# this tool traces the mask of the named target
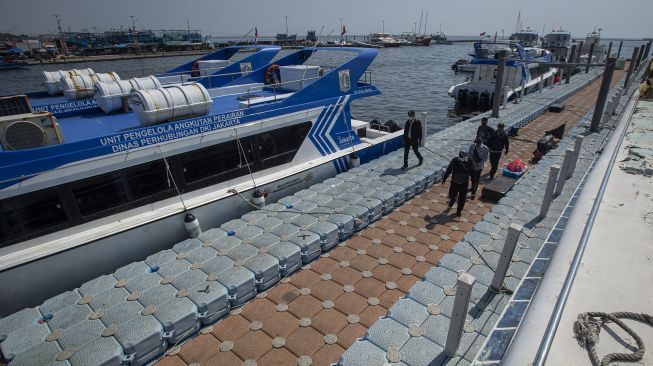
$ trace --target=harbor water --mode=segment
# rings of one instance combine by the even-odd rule
[[[381,95],[352,102],[352,118],[369,121],[376,119],[383,123],[391,119],[402,126],[408,110],[412,109],[419,113],[428,111],[429,135],[462,120],[462,115],[468,115],[470,111],[456,110],[454,100],[447,95],[449,87],[464,81],[472,74],[454,73],[449,66],[461,58],[469,59],[472,52],[472,43],[455,43],[451,45],[433,45],[429,47],[408,47],[379,49],[379,53],[371,67],[371,81],[382,91]],[[0,72],[0,95],[8,95],[43,90],[41,71],[49,71],[89,67],[98,72],[116,71],[123,79],[161,73],[173,67],[192,60],[198,56],[179,56],[175,57],[150,58],[35,66]],[[317,52],[308,63],[323,66],[335,66],[344,60],[334,58],[343,56],[339,54]],[[644,41],[625,41],[621,53],[624,57],[630,57],[633,48],[641,45]],[[282,50],[274,59],[280,59],[296,50]],[[615,53],[619,41],[614,41],[613,48]]]

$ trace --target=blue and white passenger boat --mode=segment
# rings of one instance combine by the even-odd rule
[[[252,204],[273,201],[333,176],[360,162],[365,162],[399,148],[402,143],[402,131],[390,132],[371,129],[368,123],[350,119],[350,103],[357,99],[381,94],[370,81],[368,68],[378,52],[373,49],[302,49],[218,87],[191,80],[147,90],[134,90],[125,98],[129,111],[122,108],[107,114],[98,109],[67,117],[58,117],[46,111],[16,114],[3,111],[0,121],[0,290],[0,317],[31,306],[100,275],[164,249],[186,238],[200,225],[205,228],[215,227],[252,209]],[[313,55],[328,52],[351,57],[333,69],[310,64]]]
[[[499,52],[506,52],[507,61],[504,76],[505,100],[511,100],[518,95],[524,95],[548,85],[552,82],[557,70],[539,62],[551,62],[554,58],[550,51],[535,47],[524,47],[516,43],[494,42],[489,43],[480,42],[474,44],[474,53],[470,54],[473,58],[469,65],[475,65],[474,75],[471,79],[451,87],[447,93],[460,105],[486,107],[490,107],[494,98]]]
[[[124,80],[115,72],[97,73],[91,68],[42,72],[45,91],[25,93],[29,98],[34,111],[43,112],[50,112],[56,118],[99,112],[101,107],[93,97],[96,92],[95,83],[100,82],[116,82],[118,91],[122,90],[126,93],[133,88],[144,89],[155,88],[164,85],[193,81],[198,82],[207,87],[218,87],[232,81],[246,73],[264,66],[269,63],[280,50],[279,46],[261,46],[244,45],[228,47],[215,51],[176,67],[172,68],[161,74],[154,76],[144,74],[139,78]],[[235,56],[240,52],[248,52],[247,56],[236,60]]]

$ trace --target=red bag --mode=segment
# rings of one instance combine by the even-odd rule
[[[526,167],[526,166],[520,159],[516,159],[507,164],[506,168],[510,171],[513,172],[523,172]]]

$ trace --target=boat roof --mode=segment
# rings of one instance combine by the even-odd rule
[[[379,90],[373,85],[360,81],[369,66],[377,55],[378,50],[366,48],[325,48],[321,49],[302,49],[254,71],[221,87],[208,90],[213,101],[209,114],[150,126],[142,126],[135,113],[103,114],[99,112],[58,119],[65,141],[61,144],[15,151],[0,151],[0,188],[14,184],[18,180],[76,161],[115,153],[115,147],[134,136],[146,136],[154,138],[140,144],[136,149],[161,143],[156,137],[166,138],[171,131],[180,132],[175,139],[205,133],[197,131],[197,126],[207,126],[208,131],[214,131],[289,113],[334,103],[342,99],[347,103],[359,98],[380,94]],[[296,91],[265,84],[265,75],[270,66],[288,66],[303,65],[314,53],[345,52],[352,53],[354,57],[322,75],[309,85]],[[242,105],[243,97],[252,97],[264,102],[253,103],[250,107]]]

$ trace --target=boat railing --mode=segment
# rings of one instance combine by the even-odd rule
[[[305,81],[316,80],[321,78],[321,76],[316,77],[304,78],[289,81],[263,85],[259,85],[253,86],[248,88],[246,95],[247,103],[247,107],[251,107],[251,100],[256,97],[256,95],[252,96],[251,93],[257,91],[261,91],[265,88],[272,88],[273,92],[273,102],[277,102],[278,98],[278,93],[280,89],[283,90],[282,86],[285,85],[292,84],[301,83],[303,89]]]

